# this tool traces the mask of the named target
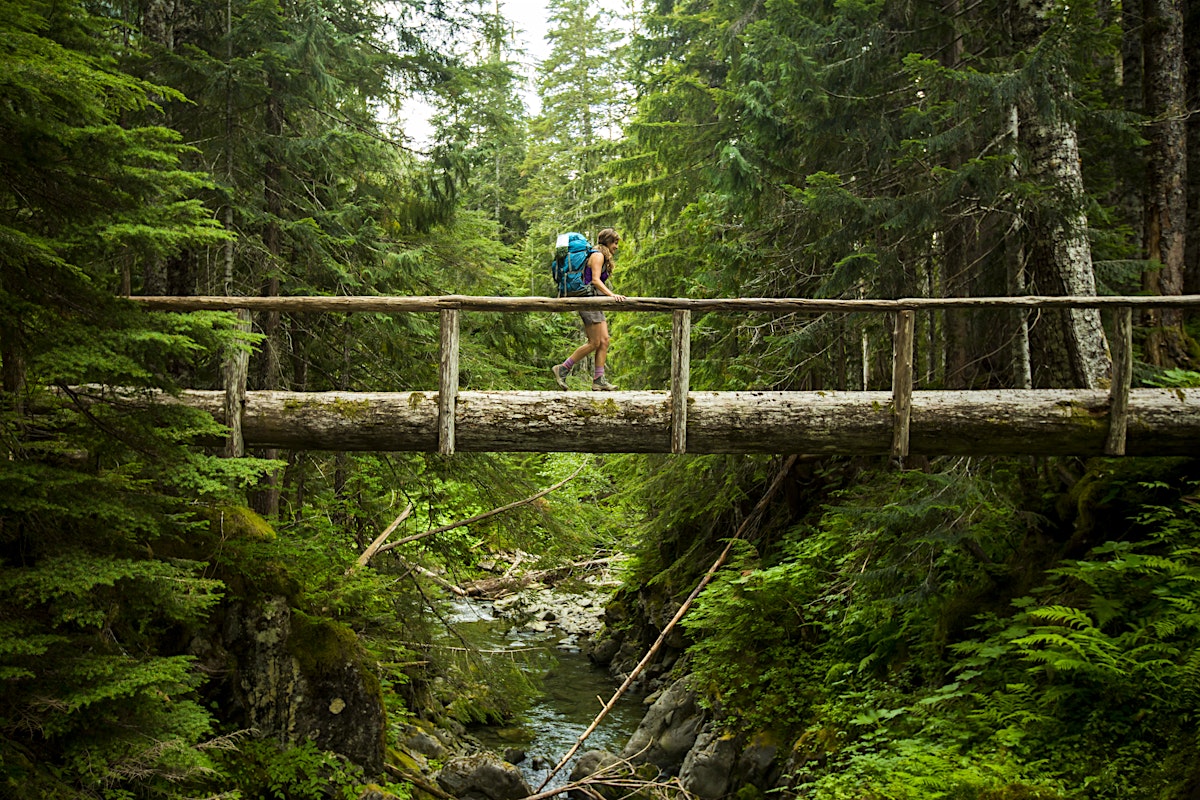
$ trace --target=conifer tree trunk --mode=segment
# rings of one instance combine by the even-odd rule
[[[1187,152],[1187,210],[1188,218],[1185,254],[1184,292],[1190,294],[1200,293],[1200,114],[1189,113],[1186,118]],[[1187,109],[1200,109],[1200,0],[1189,0],[1184,21],[1184,49]]]
[[[1077,134],[1073,126],[1062,118],[1038,119],[1028,116],[1021,122],[1020,133],[1028,152],[1028,172],[1044,184],[1058,189],[1070,205],[1061,214],[1035,213],[1028,215],[1024,221],[1029,234],[1026,241],[1028,283],[1030,292],[1047,295],[1092,296],[1096,293],[1090,248],[1086,238],[1087,218],[1081,207],[1083,189]],[[1044,311],[1030,328],[1030,342],[1033,385],[1040,388],[1099,388],[1108,373],[1107,347],[1098,309],[1073,309],[1066,311]]]
[[[264,198],[267,221],[263,231],[264,246],[268,256],[267,273],[261,292],[263,296],[274,297],[279,295],[280,284],[278,270],[282,253],[280,219],[282,215],[282,169],[277,152],[283,132],[283,111],[280,98],[281,88],[271,74],[266,109],[266,132],[271,153],[264,167]],[[281,317],[279,311],[268,311],[261,317],[260,326],[263,336],[259,365],[259,384],[261,388],[271,390],[280,388],[280,361],[278,349],[278,336]],[[268,518],[278,515],[280,495],[278,471],[269,474],[254,497],[254,508]],[[278,457],[278,449],[272,448],[263,452],[263,458],[273,459]]]
[[[1025,244],[1027,289],[1034,294],[1089,296],[1096,294],[1090,247],[1086,237],[1087,219],[1083,209],[1084,193],[1077,130],[1060,112],[1027,98],[1018,107],[1018,136],[1027,157],[1023,172],[1059,198],[1057,206],[1026,207],[1021,222],[1027,234]],[[1108,375],[1109,361],[1099,311],[1092,308],[1040,313],[1030,326],[1030,355],[1033,386],[1040,388],[1099,388]],[[1014,5],[1014,28],[1018,41],[1033,48],[1048,31],[1051,3],[1046,0],[1017,1]],[[1068,77],[1059,70],[1053,70],[1043,78],[1065,104],[1072,98]]]
[[[1145,75],[1145,111],[1151,123],[1147,130],[1150,143],[1145,202],[1145,257],[1158,266],[1143,274],[1143,288],[1152,294],[1176,295],[1183,294],[1187,221],[1187,156],[1186,89],[1184,78],[1183,0],[1143,0],[1143,47]],[[1147,313],[1145,321],[1151,330],[1145,348],[1145,356],[1150,363],[1160,366],[1176,366],[1188,362],[1182,312],[1176,308]]]

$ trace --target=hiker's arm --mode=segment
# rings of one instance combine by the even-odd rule
[[[597,293],[613,298],[619,302],[626,300],[626,296],[614,293],[604,284],[601,278],[603,268],[604,258],[601,253],[597,252],[589,256],[588,266],[590,267],[592,277],[591,284],[595,289]]]

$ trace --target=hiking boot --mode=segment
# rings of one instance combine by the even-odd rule
[[[606,376],[602,376],[599,378],[592,381],[592,391],[616,391],[620,388],[608,382]]]
[[[564,391],[569,390],[568,384],[566,382],[566,377],[570,370],[564,370],[562,364],[556,364],[551,369],[555,380],[558,386]]]

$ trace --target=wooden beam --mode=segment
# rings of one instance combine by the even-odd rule
[[[893,344],[892,404],[893,410],[893,432],[891,456],[901,467],[909,452],[911,408],[914,377],[913,366],[913,358],[915,323],[915,314],[911,311],[901,311],[896,314]]]
[[[455,430],[456,451],[533,452],[671,452],[670,395],[666,392],[465,392],[458,393]],[[1102,455],[1107,441],[1110,397],[1106,390],[1038,390],[913,391],[909,454],[944,455]],[[691,392],[689,396],[687,449],[689,453],[781,453],[889,455],[894,440],[890,392]],[[437,392],[373,393],[251,392],[247,396],[242,426],[247,446],[383,452],[438,450],[439,397]],[[1131,389],[1126,455],[1191,455],[1200,450],[1200,389]],[[177,398],[159,394],[160,402],[178,402],[206,410],[224,422],[224,391],[185,391]],[[135,406],[143,395],[130,395],[126,402]]]
[[[1117,310],[1114,342],[1110,397],[1109,428],[1105,448],[1105,455],[1116,456],[1125,455],[1129,415],[1129,398],[1131,389],[1133,357],[1132,342],[1132,308],[1122,308]]]
[[[455,426],[456,404],[458,392],[460,313],[458,309],[441,309],[440,314],[440,368],[438,402],[438,452],[442,455],[452,455],[455,451]]]
[[[1094,296],[1054,296],[870,299],[754,298],[674,298],[630,297],[620,303],[606,296],[563,298],[537,297],[491,297],[450,295],[446,296],[300,296],[268,297],[215,296],[173,297],[128,297],[130,301],[149,309],[174,311],[251,309],[290,312],[357,312],[380,313],[434,312],[446,309],[492,312],[568,312],[591,309],[642,312],[701,311],[806,313],[923,310],[998,308],[1191,308],[1200,307],[1200,295],[1098,297]]]
[[[690,344],[691,312],[687,310],[677,310],[673,312],[672,343],[671,400],[671,453],[682,454],[686,453],[688,400],[690,377]]]

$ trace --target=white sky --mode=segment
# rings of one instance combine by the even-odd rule
[[[515,27],[516,39],[514,48],[525,51],[520,61],[528,83],[523,93],[527,107],[532,115],[540,110],[537,96],[532,84],[537,65],[548,56],[550,47],[545,38],[549,23],[546,0],[500,0],[501,13]],[[401,118],[406,121],[405,132],[417,149],[423,149],[428,145],[432,132],[429,122],[430,109],[420,100],[412,100],[402,109]],[[600,0],[599,4],[603,9],[618,13],[628,4],[628,0]]]

